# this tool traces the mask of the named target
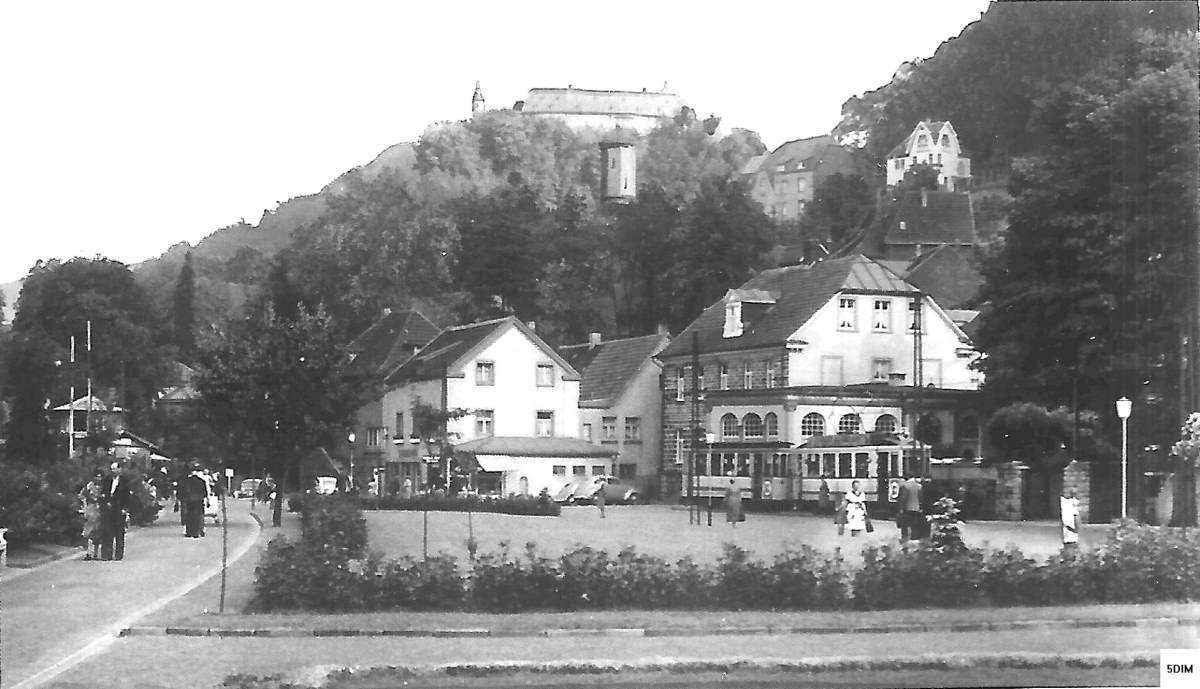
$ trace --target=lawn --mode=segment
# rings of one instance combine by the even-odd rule
[[[497,551],[505,541],[513,551],[523,551],[526,542],[535,542],[541,555],[554,556],[582,543],[614,554],[626,545],[673,562],[688,555],[701,562],[715,562],[725,543],[734,543],[751,551],[757,558],[768,560],[788,548],[805,545],[830,553],[839,548],[851,564],[860,562],[863,545],[897,543],[898,532],[893,522],[876,522],[875,533],[839,537],[831,518],[792,513],[750,514],[745,522],[733,527],[724,522],[724,512],[713,511],[711,527],[707,526],[707,514],[702,515],[703,525],[689,525],[688,510],[677,507],[651,505],[609,507],[603,520],[595,507],[567,507],[558,518],[436,512],[428,513],[428,553],[445,552],[465,561],[470,530],[478,543],[480,552]],[[999,547],[1017,543],[1027,555],[1047,556],[1060,550],[1060,531],[1054,523],[977,522],[963,525],[967,545]],[[370,549],[393,556],[422,554],[424,526],[422,512],[366,512]],[[1082,545],[1086,548],[1104,541],[1107,525],[1086,525],[1082,533]]]

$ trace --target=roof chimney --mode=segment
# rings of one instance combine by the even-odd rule
[[[922,208],[926,208],[928,205],[928,189],[921,189],[921,202]]]
[[[903,387],[906,379],[906,374],[901,372],[890,372],[888,375],[888,385],[891,387]]]
[[[602,336],[600,332],[590,332],[589,335],[589,349],[592,349],[600,345],[602,341]]]

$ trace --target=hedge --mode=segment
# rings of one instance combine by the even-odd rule
[[[501,498],[480,497],[472,495],[452,496],[433,494],[405,498],[398,496],[389,496],[377,497],[368,495],[356,497],[363,509],[368,510],[433,511],[482,512],[532,516],[559,516],[562,508],[547,496],[513,496]]]
[[[1065,551],[1040,563],[1013,548],[993,552],[923,542],[864,548],[864,565],[852,570],[837,551],[832,556],[806,547],[781,553],[770,561],[756,560],[740,547],[728,543],[714,565],[698,563],[688,557],[673,563],[626,548],[615,554],[582,545],[553,558],[540,554],[532,542],[516,553],[504,542],[496,552],[481,553],[463,569],[453,556],[442,554],[423,562],[410,557],[388,560],[374,554],[364,555],[357,538],[315,537],[319,533],[343,533],[346,516],[358,506],[344,499],[335,510],[323,511],[326,527],[307,529],[299,544],[276,538],[270,545],[257,570],[255,607],[260,609],[369,610],[460,610],[503,612],[620,609],[803,610],[1075,604],[1200,600],[1200,538],[1184,538],[1178,530],[1125,522],[1116,526],[1103,546],[1088,552]]]

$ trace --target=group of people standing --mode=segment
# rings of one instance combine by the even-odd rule
[[[123,560],[125,552],[125,539],[127,512],[132,502],[132,479],[122,474],[120,465],[113,461],[106,470],[97,468],[90,479],[80,491],[84,524],[82,534],[88,544],[85,560]]]
[[[220,482],[198,464],[192,464],[190,473],[179,481],[176,488],[176,506],[180,514],[181,523],[184,527],[184,535],[188,538],[200,538],[205,536],[204,521],[208,499],[217,495],[220,490]]]

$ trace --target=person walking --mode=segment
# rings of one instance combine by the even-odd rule
[[[268,483],[267,496],[270,502],[272,510],[272,526],[278,529],[281,525],[283,499],[282,494],[282,489],[272,476],[267,476]]]
[[[595,503],[600,513],[600,518],[605,518],[605,509],[607,494],[607,482],[605,479],[601,478],[594,497]]]
[[[103,526],[101,516],[101,502],[104,478],[104,472],[98,468],[93,473],[92,477],[80,491],[79,496],[82,504],[83,524],[82,534],[86,543],[87,552],[84,559],[89,561],[100,559],[100,550],[103,539]]]
[[[192,466],[192,472],[180,482],[178,491],[180,500],[182,501],[185,520],[185,538],[199,538],[204,536],[203,522],[205,500],[208,494],[208,485],[204,479],[199,464]]]
[[[130,479],[120,473],[120,465],[116,462],[112,462],[109,467],[109,474],[101,481],[100,516],[102,524],[101,560],[122,560],[125,552],[126,513],[131,500]]]
[[[731,526],[735,528],[737,523],[745,521],[745,517],[742,506],[742,501],[741,490],[736,484],[736,479],[730,476],[728,486],[726,487],[724,496],[726,516],[726,520]]]
[[[845,525],[853,538],[863,531],[874,530],[869,528],[870,523],[866,508],[866,497],[861,488],[861,484],[857,479],[851,482],[851,489],[844,495],[842,508],[845,514]]]
[[[1060,497],[1060,514],[1062,530],[1062,541],[1064,550],[1074,550],[1078,548],[1079,542],[1079,502],[1073,489]]]

